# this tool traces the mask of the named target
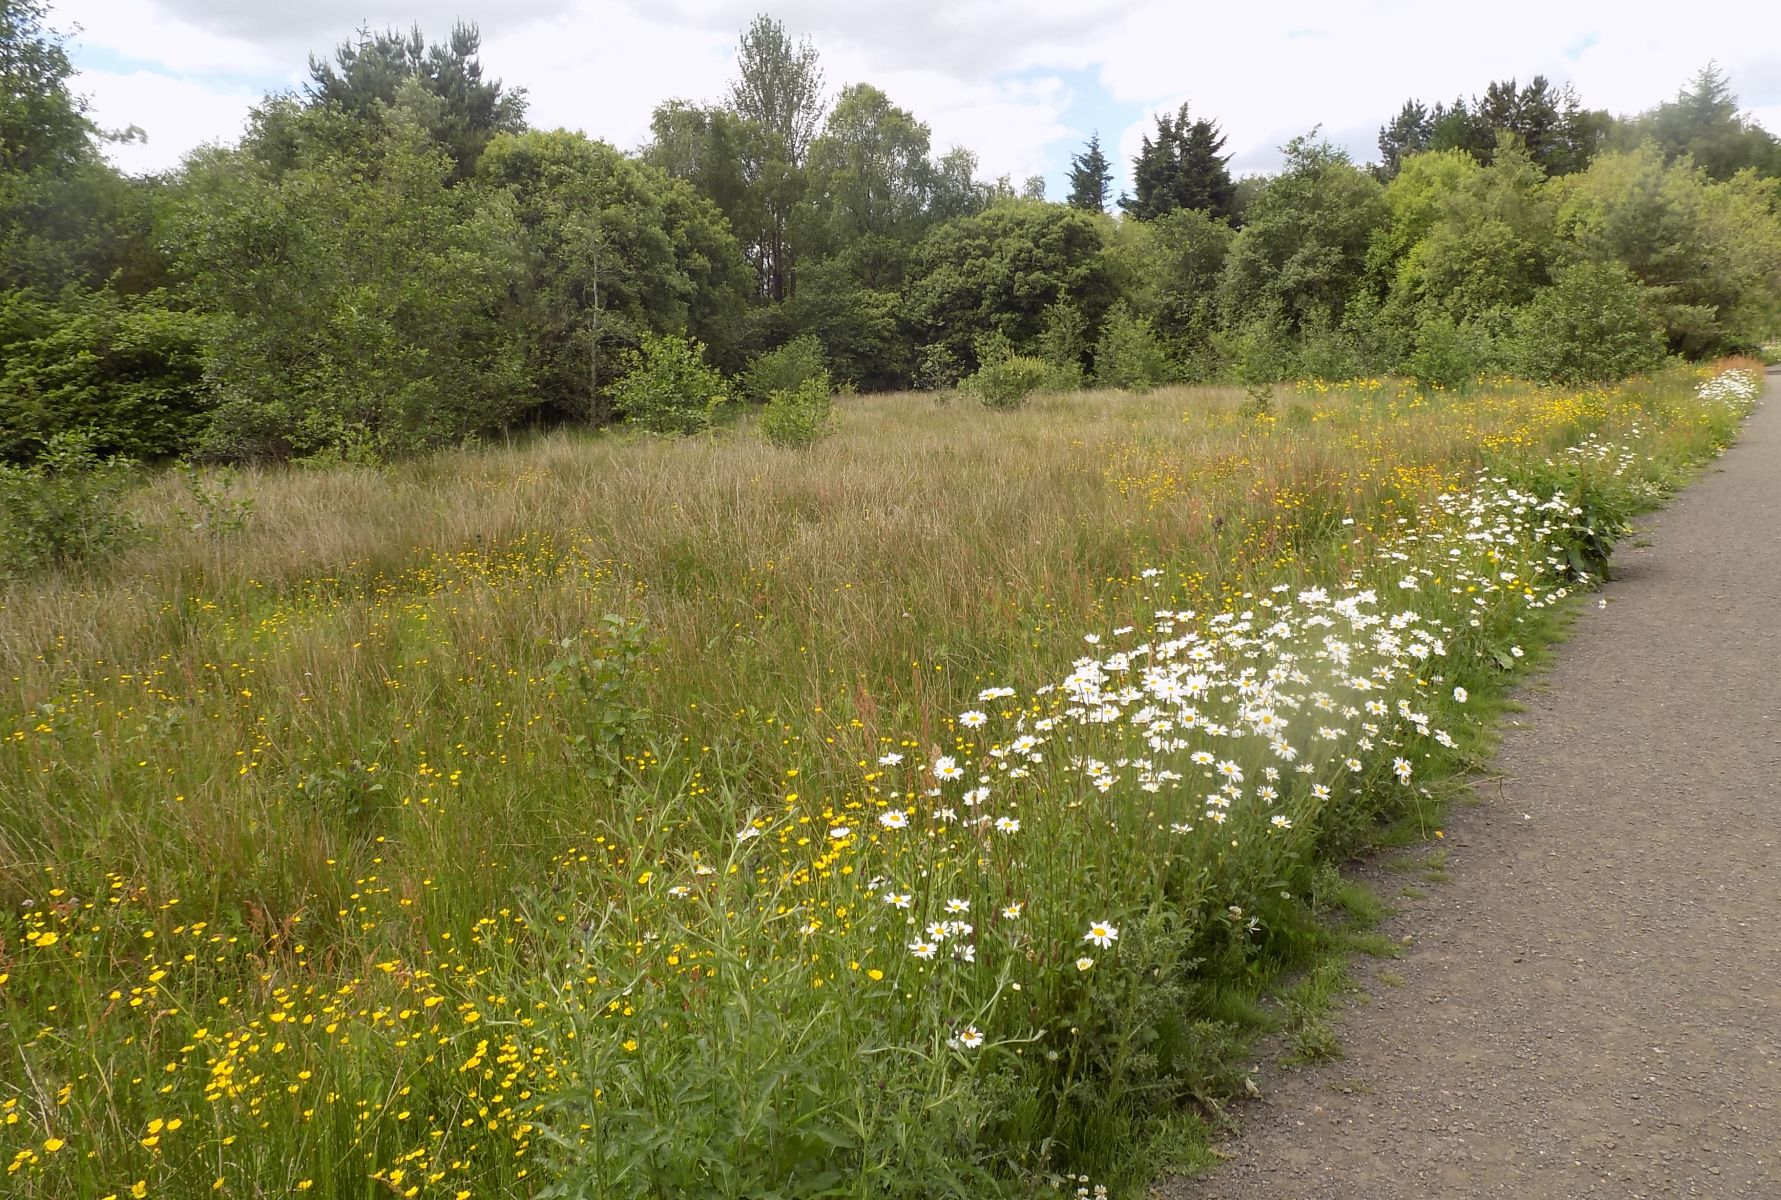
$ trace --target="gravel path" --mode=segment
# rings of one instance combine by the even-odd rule
[[[1512,717],[1496,761],[1505,781],[1480,787],[1481,804],[1457,808],[1448,829],[1451,880],[1402,905],[1387,932],[1413,939],[1402,959],[1365,968],[1371,997],[1340,1020],[1347,1059],[1315,1070],[1266,1072],[1263,1101],[1246,1108],[1230,1162],[1208,1179],[1158,1185],[1169,1200],[1361,1200],[1733,1197],[1781,1199],[1781,402],[1775,374],[1767,397],[1736,446],[1642,530],[1650,545],[1622,549],[1604,609],[1590,600],[1551,671],[1523,696],[1528,711]]]

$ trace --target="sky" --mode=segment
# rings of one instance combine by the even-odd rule
[[[1491,80],[1535,76],[1574,85],[1585,105],[1630,115],[1671,97],[1711,60],[1725,70],[1745,112],[1781,135],[1781,17],[1772,0],[1698,0],[1688,6],[1632,0],[1493,0],[1489,4],[1439,5],[1423,0],[1300,0],[1210,5],[1183,0],[901,0],[900,4],[778,0],[765,10],[817,46],[830,94],[849,82],[870,82],[931,127],[936,152],[961,144],[979,154],[981,178],[1046,176],[1051,197],[1062,198],[1071,157],[1095,131],[1116,164],[1115,194],[1156,115],[1190,103],[1192,113],[1219,121],[1236,175],[1275,169],[1284,142],[1315,127],[1361,162],[1374,158],[1378,128],[1411,96],[1429,102],[1482,92]],[[527,90],[533,126],[578,128],[628,151],[647,142],[650,113],[662,100],[717,101],[733,74],[735,40],[766,0],[53,0],[50,24],[68,33],[76,88],[103,127],[139,126],[147,140],[113,148],[114,162],[131,173],[166,170],[201,143],[235,141],[251,106],[268,93],[300,86],[310,53],[325,55],[358,27],[419,26],[442,37],[459,18],[480,25],[485,73]]]

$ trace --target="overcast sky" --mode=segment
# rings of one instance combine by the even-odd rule
[[[874,3],[780,0],[767,10],[818,46],[830,92],[849,82],[872,82],[932,127],[936,150],[962,144],[980,155],[983,177],[1046,175],[1057,198],[1070,156],[1095,129],[1124,169],[1156,114],[1190,101],[1194,112],[1220,121],[1237,174],[1274,168],[1281,143],[1315,125],[1362,161],[1374,156],[1377,129],[1410,95],[1430,101],[1481,92],[1492,79],[1540,75],[1575,85],[1586,105],[1630,114],[1670,97],[1711,59],[1726,71],[1744,109],[1781,134],[1781,11],[1773,0],[1701,0],[1685,5],[1629,0],[1506,0],[1448,5],[1419,0],[1303,0],[1207,5],[1171,0],[906,0]],[[52,25],[74,33],[69,46],[94,117],[105,127],[141,126],[147,143],[117,148],[113,158],[130,172],[165,169],[198,143],[236,139],[249,105],[301,82],[310,52],[325,53],[360,26],[419,25],[442,36],[459,17],[481,25],[485,71],[528,90],[533,125],[575,127],[629,150],[646,140],[650,112],[663,99],[716,100],[732,74],[735,37],[767,0],[53,0]]]

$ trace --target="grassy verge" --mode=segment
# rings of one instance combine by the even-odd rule
[[[935,1196],[1134,1188],[1153,1149],[1241,1090],[1261,990],[1308,966],[1300,1014],[1333,989],[1331,913],[1361,906],[1329,866],[1394,826],[1427,834],[1509,681],[1552,632],[1555,608],[1597,572],[1626,514],[1652,503],[1733,436],[1748,390],[1681,370],[1604,392],[1554,392],[1505,383],[1465,397],[1421,397],[1384,381],[1300,388],[1259,418],[1217,390],[1062,397],[1005,415],[892,396],[852,401],[835,436],[797,454],[726,435],[672,442],[556,439],[388,471],[253,475],[254,521],[236,533],[180,528],[94,575],[14,587],[0,612],[0,673],[14,688],[14,718],[0,736],[0,1156],[21,1195],[244,1195]],[[170,481],[142,501],[151,525],[179,503]],[[1326,1053],[1327,1033],[1302,1020],[1297,1051]]]

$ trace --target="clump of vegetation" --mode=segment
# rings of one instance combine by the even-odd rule
[[[826,372],[821,372],[790,389],[777,389],[771,392],[759,418],[758,427],[763,437],[774,445],[789,448],[805,448],[815,443],[827,431],[833,412],[830,380]]]
[[[752,401],[765,404],[775,392],[795,392],[808,382],[820,377],[827,387],[829,374],[821,341],[810,335],[803,335],[781,346],[758,355],[750,364],[742,378],[742,394]]]
[[[1098,385],[1140,393],[1175,380],[1179,372],[1148,317],[1134,316],[1122,305],[1116,305],[1106,318],[1095,353],[1095,378]]]
[[[123,508],[123,497],[136,485],[136,463],[120,456],[101,457],[93,451],[94,435],[86,431],[63,431],[50,436],[36,461],[27,466],[0,464],[0,567],[11,574],[25,574],[51,567],[76,565],[128,544],[140,531],[140,522]]]
[[[988,408],[1002,410],[1018,409],[1035,393],[1053,386],[1057,368],[1043,359],[1028,355],[1009,354],[986,362],[974,373],[960,382],[960,390]]]
[[[1579,263],[1562,272],[1554,286],[1539,293],[1516,317],[1514,357],[1518,372],[1532,379],[1569,384],[1618,380],[1651,368],[1663,360],[1662,333],[1643,302],[1640,289],[1630,273],[1617,264]]]
[[[625,374],[613,389],[614,402],[626,422],[646,431],[663,434],[693,434],[711,428],[729,393],[721,374],[705,362],[702,344],[678,335],[644,335],[636,349],[625,352],[624,362]]]

